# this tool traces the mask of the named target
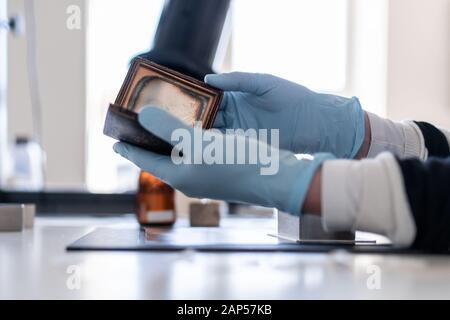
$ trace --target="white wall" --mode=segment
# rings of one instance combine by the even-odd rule
[[[47,154],[47,186],[51,188],[55,187],[70,188],[83,186],[85,182],[85,77],[85,35],[84,18],[81,30],[69,30],[66,26],[67,15],[66,10],[69,5],[79,5],[83,14],[85,7],[84,0],[40,0],[35,2],[37,27],[38,67],[43,113],[43,146]],[[10,36],[9,41],[8,63],[9,69],[8,87],[9,135],[10,139],[19,134],[32,135],[31,109],[27,79],[26,50],[25,38],[16,39]],[[23,2],[31,0],[8,0],[8,10],[10,14],[23,13]]]
[[[389,117],[396,119],[402,119],[406,118],[427,121],[450,128],[450,0],[394,0],[389,2],[389,34],[388,57],[387,92],[387,113]]]
[[[386,115],[387,103],[386,91],[387,59],[388,31],[388,0],[351,0],[349,3],[349,39],[347,75],[347,84],[345,92],[342,93],[347,96],[357,96],[365,110],[384,116]]]
[[[3,29],[0,29],[0,186],[4,185],[4,178],[6,173],[7,163],[6,165],[7,157],[7,142],[5,138],[7,136],[6,109],[6,87],[7,65],[7,31]],[[0,20],[7,20],[6,4],[6,0],[0,0]]]

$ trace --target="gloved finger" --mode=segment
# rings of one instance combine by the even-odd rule
[[[165,156],[154,153],[134,146],[123,142],[117,142],[113,147],[114,151],[119,154],[126,159],[132,162],[140,168],[165,181],[170,180],[170,175],[174,173],[176,167],[169,156]]]
[[[213,125],[213,128],[220,129],[226,128],[226,124],[224,116],[224,112],[220,110],[219,110],[216,116],[216,118]]]
[[[145,108],[141,110],[138,116],[139,123],[146,129],[160,138],[168,142],[171,142],[172,133],[178,129],[183,129],[188,130],[191,134],[194,127],[191,127],[159,107],[150,106]]]
[[[210,74],[205,77],[205,82],[209,85],[225,91],[233,91],[249,93],[259,95],[267,91],[261,80],[262,75],[253,73],[233,72],[232,73],[216,74]]]

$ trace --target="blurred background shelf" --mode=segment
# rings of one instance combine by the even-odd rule
[[[0,203],[4,204],[19,203],[32,203],[36,204],[38,214],[117,214],[134,213],[135,197],[134,193],[113,194],[104,194],[81,192],[22,192],[0,191]]]

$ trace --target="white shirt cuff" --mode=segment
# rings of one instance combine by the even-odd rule
[[[423,160],[427,159],[428,155],[423,136],[418,126],[412,121],[395,122],[387,119],[384,119],[372,113],[368,113],[371,129],[371,133],[372,137],[370,149],[367,157],[372,159],[383,152],[390,152],[401,158],[408,158],[415,157]]]
[[[393,244],[399,246],[410,246],[415,239],[416,229],[407,198],[400,169],[396,160],[392,154],[384,153],[376,158],[359,161],[345,160],[336,160],[324,162],[322,173],[322,212],[324,229],[330,231],[353,231],[357,230],[378,233],[389,237]]]

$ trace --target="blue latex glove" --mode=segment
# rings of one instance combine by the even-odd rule
[[[297,153],[306,153],[329,152],[341,158],[354,158],[357,154],[362,145],[364,137],[364,113],[357,98],[349,99],[331,95],[316,93],[302,86],[274,76],[264,74],[236,73],[206,76],[205,81],[210,85],[225,91],[224,99],[217,117],[214,127],[221,129],[231,128],[254,129],[280,129],[280,148]]]
[[[334,157],[328,154],[317,155],[314,160],[298,160],[292,152],[279,150],[255,139],[244,135],[226,135],[217,130],[204,131],[199,128],[193,128],[186,125],[171,115],[156,107],[142,109],[139,115],[139,121],[142,126],[161,138],[176,145],[181,141],[172,141],[171,137],[175,129],[184,128],[192,137],[196,134],[203,133],[206,141],[225,141],[229,143],[232,139],[235,147],[241,143],[245,146],[245,150],[261,150],[258,148],[267,148],[269,155],[276,155],[279,151],[278,173],[271,175],[262,175],[264,165],[259,161],[254,164],[175,164],[170,156],[163,156],[123,143],[116,143],[113,150],[134,163],[139,167],[157,177],[190,197],[215,199],[253,204],[269,207],[274,207],[292,214],[299,215],[312,177],[324,160]],[[183,158],[177,157],[177,161],[188,158],[193,163],[195,159],[203,159],[201,149],[197,147],[183,149]],[[203,142],[203,151],[207,145],[211,142]],[[226,148],[221,158],[226,160]]]

